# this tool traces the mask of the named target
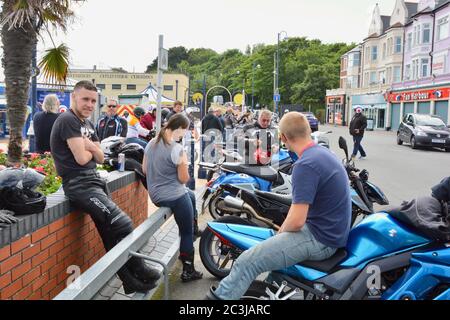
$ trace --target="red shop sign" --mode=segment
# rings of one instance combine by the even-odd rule
[[[442,88],[440,89],[425,90],[406,92],[392,93],[388,95],[388,102],[393,103],[401,102],[418,101],[422,101],[442,99],[450,98],[450,88]]]

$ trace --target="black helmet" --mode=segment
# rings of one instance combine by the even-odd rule
[[[144,152],[144,148],[140,145],[135,143],[131,143],[125,145],[118,150],[118,154],[125,154],[125,158],[128,159],[133,159],[138,162],[141,163],[143,162]]]
[[[36,214],[40,213],[44,211],[46,206],[46,198],[43,194],[33,191],[29,189],[23,189],[12,187],[14,188],[3,188],[0,192],[1,203],[4,209],[14,212],[17,215],[29,215]]]
[[[166,108],[163,108],[161,111],[161,116],[163,120],[165,120],[171,112],[170,109]]]
[[[133,112],[136,117],[139,118],[143,117],[146,113],[146,110],[145,112],[144,108],[138,106],[138,107],[135,108]]]

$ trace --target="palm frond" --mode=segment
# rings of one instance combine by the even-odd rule
[[[39,64],[39,67],[46,81],[51,84],[60,85],[65,85],[68,73],[69,61],[69,48],[64,44],[59,45],[61,46],[46,50],[45,54]]]
[[[82,2],[85,0],[8,0],[4,0],[12,3],[8,7],[9,11],[3,12],[3,16],[0,22],[1,27],[7,26],[9,30],[22,27],[25,24],[36,21],[36,25],[39,26],[46,23],[51,23],[54,27],[59,28],[65,31],[67,27],[69,19],[73,18],[74,12],[70,9],[73,2]]]

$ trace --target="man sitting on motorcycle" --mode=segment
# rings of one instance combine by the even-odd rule
[[[338,159],[328,149],[315,145],[311,138],[311,129],[305,116],[295,111],[284,116],[280,124],[281,141],[300,158],[294,165],[292,177],[293,187],[293,202],[288,215],[277,235],[244,252],[236,261],[229,276],[222,281],[217,289],[212,288],[206,297],[210,299],[235,300],[241,298],[258,275],[267,272],[285,269],[304,261],[323,261],[333,256],[339,248],[346,247],[351,225],[351,203],[350,192],[347,174]]]

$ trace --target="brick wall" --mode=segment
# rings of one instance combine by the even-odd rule
[[[71,275],[66,272],[69,266],[78,266],[84,272],[105,254],[102,242],[90,217],[86,214],[78,212],[71,213],[0,249],[0,299],[27,300],[47,300],[53,298],[66,288],[66,280]],[[135,227],[141,224],[148,216],[148,194],[140,182],[134,182],[112,193],[112,198],[116,204],[132,218]]]

